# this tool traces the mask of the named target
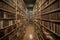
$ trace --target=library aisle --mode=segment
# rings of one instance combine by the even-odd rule
[[[0,40],[60,40],[60,0],[0,0]]]
[[[27,26],[26,30],[23,40],[37,40],[37,36],[35,32],[34,26],[32,25],[28,25],[28,28]]]

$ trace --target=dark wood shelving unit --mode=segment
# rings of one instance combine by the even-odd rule
[[[44,29],[46,32],[48,29],[49,33],[50,31],[52,35],[53,33],[53,38],[57,38],[53,40],[59,40],[60,38],[60,0],[37,0],[35,5],[34,8],[34,20],[33,20],[38,26],[39,24],[38,28],[42,28],[41,27],[43,28],[39,30],[42,30],[42,33]],[[55,37],[55,35],[57,36],[59,37]],[[46,30],[45,30],[45,29],[46,29]]]
[[[26,23],[26,20],[23,19],[26,18],[26,12],[25,11],[26,11],[26,9],[25,6],[24,6],[25,4],[24,4],[24,1],[21,0],[0,0],[0,40],[16,40],[17,39],[17,35],[18,35],[17,33],[18,33],[18,30],[20,34],[19,36],[21,36],[21,38],[24,36],[24,31],[25,31],[25,28],[23,27],[26,26],[24,23]],[[22,31],[19,31],[19,29]],[[25,25],[23,26],[23,24]],[[22,28],[19,28],[22,27]],[[24,30],[23,29],[24,29]],[[22,34],[22,35],[21,34]],[[21,40],[22,40],[22,39]]]

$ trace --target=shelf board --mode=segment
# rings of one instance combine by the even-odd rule
[[[60,11],[60,8],[56,9],[50,11],[43,14],[41,14],[41,16],[49,14],[52,14],[54,12]]]
[[[13,26],[11,25],[4,27],[1,29],[0,30],[5,30],[3,29],[10,27],[8,26]],[[17,24],[12,24],[15,25]]]
[[[6,20],[16,20],[13,18],[0,18],[0,20],[3,20],[1,21]]]
[[[45,19],[41,19],[41,21],[45,21],[49,22],[60,23],[60,21],[58,20],[53,20]]]

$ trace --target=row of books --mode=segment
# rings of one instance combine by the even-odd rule
[[[50,30],[55,33],[59,35],[60,35],[60,31],[59,31],[60,29],[60,25],[59,24],[50,22],[42,21],[42,25],[43,25]]]
[[[0,31],[2,35],[0,35],[1,39],[0,37],[0,40],[12,40],[16,39],[16,30],[17,29],[13,30],[6,35],[5,35],[3,31],[5,30],[0,30]],[[6,29],[6,31],[7,31],[7,30]],[[13,36],[12,37],[12,35],[13,35]],[[4,37],[1,37],[2,36]]]
[[[20,9],[19,10],[15,8],[17,8],[20,7],[20,5],[24,5],[22,4],[22,0],[19,1],[19,0],[2,0],[0,1],[0,40],[17,40],[17,28],[20,28],[22,24],[23,25],[24,23],[23,22],[24,21],[24,18],[23,17],[26,17],[24,16],[25,15],[25,12],[23,11],[24,9],[23,10]],[[24,31],[24,30],[18,31],[21,32],[20,36],[23,36],[24,34],[22,34],[22,31]],[[19,2],[19,4],[17,3],[17,1]],[[23,15],[21,15],[22,13]],[[21,2],[21,4],[20,3]],[[25,7],[23,6],[23,7]],[[23,12],[21,13],[21,12]],[[17,3],[17,4],[16,3]],[[20,4],[20,5],[19,4]],[[23,21],[22,20],[23,20]],[[22,35],[21,34],[22,34]]]
[[[0,19],[14,19],[15,18],[15,14],[9,13],[2,10],[0,10]]]
[[[42,8],[46,6],[46,8],[41,11],[43,16],[43,14],[48,14],[50,11],[50,13],[56,11],[57,8],[58,10],[59,6],[59,1],[55,1],[57,2],[53,1],[50,5],[52,6],[48,6],[49,4],[46,5],[42,7]],[[56,3],[53,3],[54,2]]]
[[[36,33],[39,40],[43,40],[44,39],[43,34],[44,33],[40,30],[42,30],[40,25],[40,27],[39,28],[38,23],[35,22],[34,25],[36,25],[35,28],[35,33]]]
[[[44,19],[51,20],[55,20],[59,21],[60,19],[60,12],[55,12],[53,13],[41,16],[43,20]]]
[[[34,5],[37,6],[37,8],[35,7],[35,9],[37,9],[37,11],[35,11],[35,13],[36,15],[34,15],[36,17],[37,16],[37,18],[34,19],[34,20],[37,20],[38,22],[35,21],[38,24],[43,26],[43,28],[47,29],[48,30],[51,31],[52,33],[60,37],[60,0],[45,0],[43,1],[43,0],[40,0],[40,1],[38,0],[37,3]],[[39,3],[39,4],[36,4]],[[38,15],[38,14],[40,14]],[[39,18],[39,17],[41,17]],[[40,19],[38,20],[38,19]],[[39,20],[41,20],[39,21]],[[42,1],[42,2],[41,1]],[[40,2],[41,2],[41,3]],[[38,5],[38,6],[37,6]],[[40,16],[39,15],[40,15]]]
[[[60,18],[59,15],[60,13],[59,10],[60,10],[60,7],[59,7],[60,4],[59,3],[59,0],[58,1],[56,0],[55,1],[53,0],[54,2],[50,2],[51,3],[50,6],[47,6],[44,10],[42,10],[42,14],[41,15],[42,16],[42,19],[41,20],[44,22],[42,24],[47,27],[48,29],[50,29],[52,32],[58,35],[60,35],[60,31],[59,31],[60,24],[59,24],[60,23],[59,20],[60,20]],[[47,5],[49,5],[47,4]],[[44,20],[45,19],[45,20]]]
[[[9,20],[3,20],[5,21],[0,21],[0,29],[3,29],[7,27],[8,26],[14,25],[15,24],[14,20],[12,21],[13,20],[7,21]]]

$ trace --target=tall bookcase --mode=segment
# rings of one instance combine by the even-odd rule
[[[26,12],[25,12],[25,9],[26,9],[25,4],[24,4],[23,0],[0,0],[0,40],[17,40],[17,36],[18,34],[17,33],[19,29],[21,30],[19,33],[21,33],[20,36],[23,36],[24,34],[23,34],[25,30],[24,28],[26,27],[22,26],[27,21],[23,19],[26,19]],[[20,27],[23,27],[20,29]],[[23,28],[24,30],[22,30]],[[22,34],[22,35],[21,35]]]
[[[35,19],[34,22],[40,25],[40,27],[44,28],[44,30],[49,30],[49,32],[53,33],[55,35],[57,36],[60,37],[60,0],[37,0],[34,9],[36,9],[37,11],[35,11],[35,16],[34,19]],[[35,21],[36,19],[38,22]],[[37,18],[35,18],[36,16]],[[39,19],[39,21],[37,19]],[[39,5],[37,6],[37,5]],[[37,8],[36,7],[37,7]],[[37,15],[37,16],[36,15]],[[38,16],[39,15],[39,16]]]

